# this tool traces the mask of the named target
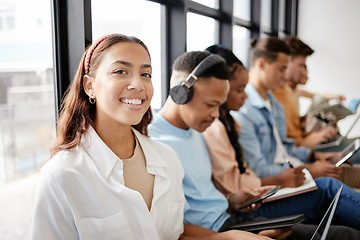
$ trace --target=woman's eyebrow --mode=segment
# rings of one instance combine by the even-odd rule
[[[121,64],[127,66],[133,66],[133,64],[129,62],[121,60],[118,60],[114,62],[110,65]]]
[[[120,64],[131,67],[133,66],[133,64],[129,62],[121,60],[118,60],[113,63],[112,64],[112,65],[119,64]],[[143,64],[139,67],[142,68],[152,68],[151,64]]]

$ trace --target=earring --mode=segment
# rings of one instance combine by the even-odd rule
[[[91,104],[95,104],[96,100],[95,98],[89,97],[89,101]]]

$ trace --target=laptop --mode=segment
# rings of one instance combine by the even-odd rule
[[[329,228],[335,212],[340,196],[341,191],[343,187],[343,185],[342,185],[335,196],[326,212],[317,228],[313,234],[311,240],[316,240],[320,239],[321,240],[325,240],[327,236]]]
[[[342,143],[343,140],[347,138],[347,136],[348,136],[355,125],[360,118],[360,113],[355,119],[348,130],[345,135],[342,135],[338,134],[334,136],[335,137],[328,142],[324,143],[323,143],[311,148],[313,150],[317,150],[327,148],[327,147],[338,146]]]

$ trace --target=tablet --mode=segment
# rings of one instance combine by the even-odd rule
[[[269,219],[263,219],[248,221],[230,227],[228,230],[232,230],[232,229],[252,232],[261,231],[269,229],[283,228],[292,226],[305,220],[304,214],[300,214],[296,215],[286,216]]]
[[[277,192],[280,188],[280,186],[275,186],[274,188],[268,191],[267,191],[261,195],[260,196],[251,198],[247,200],[239,206],[238,210],[240,210],[249,206],[253,204],[253,203],[257,203],[271,196]]]
[[[351,143],[342,151],[336,156],[331,160],[331,163],[335,164],[337,168],[338,167],[340,166],[347,160],[359,149],[360,145],[360,139],[358,138]]]

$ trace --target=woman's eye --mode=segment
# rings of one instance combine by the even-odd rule
[[[115,72],[115,73],[120,74],[126,74],[128,73],[124,70],[118,70],[116,71]]]
[[[150,78],[151,80],[152,76],[148,73],[144,73],[141,75],[147,78]]]

